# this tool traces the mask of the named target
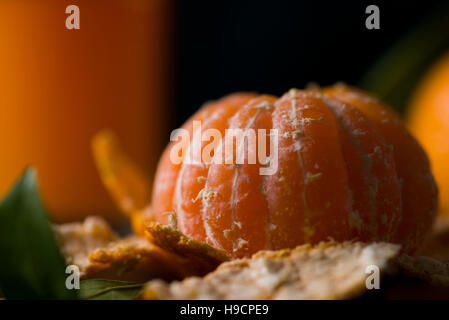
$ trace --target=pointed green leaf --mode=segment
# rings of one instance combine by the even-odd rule
[[[139,297],[143,286],[143,284],[140,284],[129,282],[111,280],[99,279],[93,279],[89,280],[85,280],[81,282],[80,287],[79,297],[82,299],[95,300],[130,300],[135,299]]]
[[[65,271],[66,266],[51,228],[46,212],[39,195],[35,171],[31,168],[26,170],[22,177],[0,204],[0,289],[6,299],[73,299],[77,297],[75,291],[67,289],[65,285],[66,276]]]

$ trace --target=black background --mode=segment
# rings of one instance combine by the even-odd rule
[[[445,1],[369,1],[361,0],[349,1],[277,0],[191,0],[177,2],[176,15],[176,43],[173,49],[176,61],[173,70],[176,92],[173,103],[175,111],[173,126],[178,127],[207,100],[214,99],[235,91],[254,91],[280,95],[293,87],[302,88],[310,82],[326,85],[343,81],[356,86],[364,74],[382,54],[387,49],[421,21],[429,13]],[[365,26],[366,6],[376,4],[380,10],[380,30],[367,30]]]

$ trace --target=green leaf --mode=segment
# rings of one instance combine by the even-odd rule
[[[65,271],[66,266],[47,217],[46,211],[41,201],[37,185],[36,172],[30,167],[19,180],[7,196],[3,200],[0,206],[0,289],[6,299],[76,299],[75,291],[67,289],[65,285],[66,276]]]
[[[130,300],[135,299],[139,297],[143,286],[143,284],[139,284],[130,282],[118,281],[114,280],[96,279],[82,281],[80,285],[79,297],[82,299],[95,300]]]

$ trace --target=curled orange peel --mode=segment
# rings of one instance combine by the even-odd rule
[[[123,213],[127,214],[131,220],[134,232],[138,235],[143,235],[143,230],[141,218],[143,210],[150,204],[151,198],[151,191],[150,180],[143,172],[122,150],[115,135],[109,130],[103,130],[94,136],[92,143],[93,156],[102,181],[116,203]]]

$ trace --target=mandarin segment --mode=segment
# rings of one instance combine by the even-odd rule
[[[204,221],[207,228],[208,239],[236,255],[258,251],[264,248],[267,241],[266,237],[265,218],[267,210],[263,192],[260,187],[262,178],[259,174],[260,164],[248,164],[248,152],[245,152],[244,164],[211,164],[207,175],[206,188],[216,191],[216,196],[208,201],[204,201]],[[262,96],[254,99],[244,105],[228,120],[227,129],[248,129],[271,126],[269,114],[273,108],[274,97]],[[251,148],[251,152],[256,152],[253,144],[248,142],[237,146],[237,139],[232,139],[233,155],[235,161],[238,153],[236,149],[247,150]],[[225,158],[225,150],[226,146],[222,143],[222,153],[214,156]],[[225,132],[223,139],[226,142],[230,134]]]
[[[402,213],[401,204],[400,184],[396,172],[393,151],[362,112],[352,106],[335,99],[327,99],[328,104],[335,114],[340,124],[340,142],[346,162],[352,201],[351,220],[352,235],[363,241],[374,238],[384,241],[392,241],[392,236],[397,230]]]
[[[348,225],[348,219],[350,207],[350,199],[347,175],[343,156],[338,141],[338,132],[336,119],[324,101],[318,96],[311,92],[291,90],[288,96],[287,106],[291,107],[290,119],[295,129],[300,131],[300,136],[295,138],[294,145],[298,155],[298,162],[303,174],[303,190],[299,193],[302,194],[305,210],[305,243],[316,243],[329,237],[335,240],[342,241],[349,238]],[[335,191],[338,185],[338,192]]]

